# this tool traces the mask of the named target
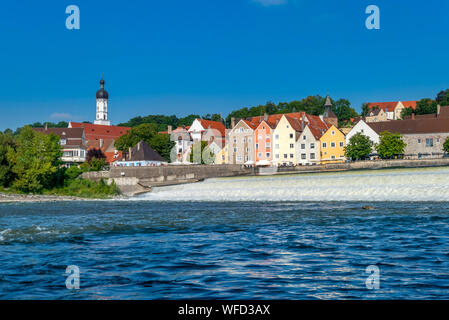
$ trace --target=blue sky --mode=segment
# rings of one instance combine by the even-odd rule
[[[364,101],[412,100],[434,96],[442,89],[449,88],[448,64],[449,2],[442,0],[412,1],[400,0],[342,1],[328,0],[236,0],[92,1],[82,0],[28,1],[3,1],[0,5],[0,129],[13,128],[37,121],[84,120],[93,121],[95,114],[95,95],[102,72],[110,95],[110,118],[113,123],[123,122],[134,116],[153,114],[175,114],[179,116],[190,114],[220,113],[224,116],[234,109],[265,103],[270,100],[277,102],[299,99],[309,95],[330,93],[333,98],[347,98],[358,111]],[[380,7],[381,14],[381,30],[365,29],[365,8],[372,3]],[[81,30],[67,30],[65,7],[72,4],[78,5],[81,12]]]

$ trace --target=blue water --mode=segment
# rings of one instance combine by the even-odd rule
[[[19,204],[0,204],[0,299],[355,299],[449,299],[449,202],[261,202],[205,202],[114,201]],[[65,272],[67,265],[77,265],[81,270],[79,290],[68,290],[65,285],[66,276]],[[368,265],[377,265],[380,269],[380,289],[368,290],[364,282],[369,275],[364,271]],[[364,205],[373,205],[375,210],[361,210]]]

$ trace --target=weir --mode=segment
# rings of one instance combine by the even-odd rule
[[[290,175],[258,176],[209,179],[200,183],[155,188],[149,193],[135,197],[134,200],[161,201],[203,201],[222,202],[253,201],[271,202],[310,201],[328,202],[353,201],[373,202],[430,201],[449,201],[449,168],[416,168],[410,169],[364,170],[343,172],[309,173]]]

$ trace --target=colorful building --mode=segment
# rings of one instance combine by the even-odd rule
[[[344,155],[345,153],[345,136],[336,126],[332,125],[322,136],[320,139],[320,164],[333,163],[343,162],[346,160]]]

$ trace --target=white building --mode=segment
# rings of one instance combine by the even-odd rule
[[[346,136],[346,144],[347,146],[350,141],[351,137],[358,133],[360,133],[368,137],[372,142],[376,144],[379,143],[379,134],[370,127],[365,121],[361,120],[352,128],[352,129]]]

